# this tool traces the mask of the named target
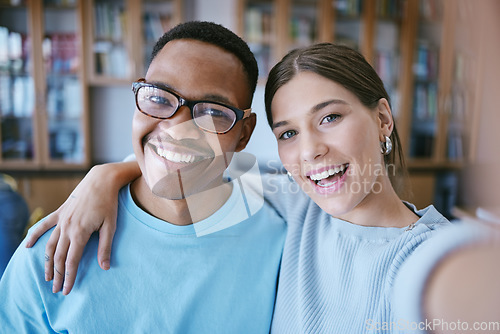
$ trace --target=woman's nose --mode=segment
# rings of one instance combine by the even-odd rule
[[[316,159],[320,158],[326,154],[328,150],[327,146],[322,139],[318,135],[313,132],[305,134],[303,131],[300,141],[300,154],[302,161],[313,161]]]

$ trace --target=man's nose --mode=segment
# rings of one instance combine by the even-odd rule
[[[173,139],[178,140],[187,139],[185,138],[194,139],[201,139],[201,131],[195,123],[192,117],[190,109],[186,106],[181,106],[172,117],[163,120],[158,124],[162,131],[164,131],[170,135]]]

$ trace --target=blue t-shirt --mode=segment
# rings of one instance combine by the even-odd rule
[[[128,186],[120,190],[117,227],[113,244],[111,270],[101,270],[96,260],[98,235],[92,236],[84,251],[73,290],[68,296],[51,293],[52,282],[44,282],[44,248],[51,233],[46,233],[32,249],[18,248],[0,283],[0,333],[36,333],[59,332],[82,333],[269,333],[274,304],[278,273],[286,230],[284,222],[256,193],[241,190],[238,182],[233,182],[233,191],[227,202],[214,214],[201,222],[186,226],[178,226],[167,223],[146,213],[134,203]]]

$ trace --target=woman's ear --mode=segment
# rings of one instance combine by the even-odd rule
[[[240,138],[235,150],[237,152],[239,152],[245,148],[255,128],[256,124],[256,115],[255,113],[251,113],[248,117],[240,121],[244,124],[242,124],[242,129]]]
[[[394,127],[394,123],[390,106],[386,98],[381,98],[378,103],[377,108],[378,117],[379,125],[379,133],[380,141],[385,142],[385,136],[390,137]]]

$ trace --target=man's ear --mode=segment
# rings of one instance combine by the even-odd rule
[[[379,123],[379,138],[381,142],[385,142],[385,136],[390,137],[394,127],[394,123],[392,115],[391,109],[388,102],[386,98],[381,98],[378,103],[377,110],[378,119]]]
[[[251,113],[248,117],[240,121],[240,122],[244,123],[242,125],[242,129],[240,138],[235,150],[237,152],[239,152],[243,150],[246,146],[255,128],[256,124],[256,115],[255,113]]]

